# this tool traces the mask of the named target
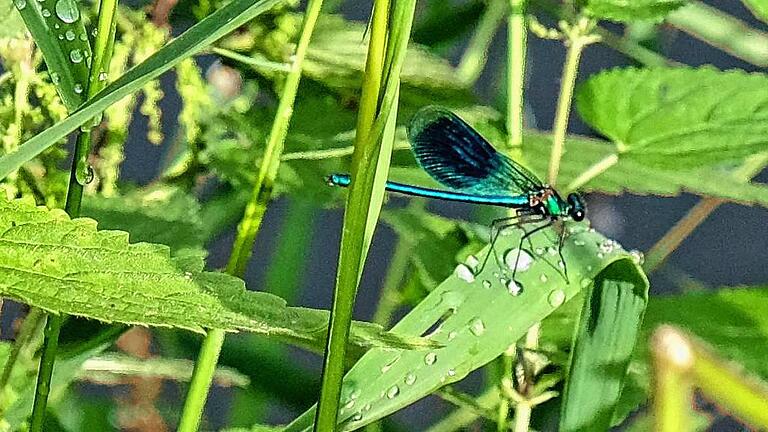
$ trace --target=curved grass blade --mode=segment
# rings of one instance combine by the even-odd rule
[[[45,0],[41,1],[15,0],[14,2],[27,28],[32,35],[45,60],[52,81],[55,85],[64,104],[69,112],[74,111],[85,99],[88,82],[91,49],[77,0]]]
[[[443,386],[460,380],[476,369],[491,361],[522,337],[530,326],[541,321],[598,279],[605,270],[618,265],[627,273],[630,286],[624,287],[635,291],[646,291],[647,284],[632,256],[596,232],[587,229],[587,224],[566,224],[569,233],[562,250],[568,272],[568,281],[564,276],[557,251],[558,233],[553,227],[540,231],[525,241],[516,276],[517,284],[510,281],[511,270],[505,262],[514,263],[521,234],[520,230],[509,230],[496,242],[501,264],[491,257],[481,271],[476,270],[476,259],[457,266],[454,274],[433,291],[391,330],[398,334],[421,335],[445,346],[428,352],[371,350],[346,374],[342,396],[343,409],[340,413],[340,430],[347,431],[356,429],[392,413],[422,398]],[[303,431],[311,421],[311,412],[307,412],[287,427],[287,431]],[[608,252],[603,245],[607,242],[614,246]],[[489,252],[487,248],[479,253],[482,258]]]
[[[210,15],[170,42],[151,56],[125,73],[90,99],[68,117],[22,144],[17,151],[0,158],[0,180],[17,169],[24,163],[33,158],[90,119],[120,99],[138,90],[149,81],[159,76],[186,58],[202,50],[221,37],[260,14],[283,2],[285,0],[235,0]]]

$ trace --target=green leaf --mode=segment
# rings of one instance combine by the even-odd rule
[[[768,356],[768,287],[753,287],[723,288],[715,291],[693,292],[679,295],[663,296],[655,296],[650,299],[643,325],[643,340],[647,341],[654,329],[662,324],[671,324],[682,328],[713,346],[718,354],[738,364],[746,370],[764,379],[768,379],[768,365],[765,361]],[[649,353],[647,343],[640,343],[638,347],[632,367],[636,372],[631,375],[633,383],[622,395],[622,408],[615,420],[621,420],[646,400],[650,391]]]
[[[213,42],[249,20],[279,4],[283,0],[234,0],[199,22],[142,62],[125,73],[86,102],[67,118],[22,144],[17,151],[0,158],[0,180],[17,169],[25,162],[33,158],[109,106],[126,96],[138,90],[149,81],[157,77],[177,64],[182,60],[200,51]]]
[[[623,260],[611,264],[598,275],[586,295],[573,344],[570,363],[561,410],[559,431],[609,430],[615,407],[619,400],[627,371],[639,332],[648,297],[648,282],[642,273],[638,272],[629,260]]]
[[[586,13],[598,19],[606,19],[621,22],[629,22],[641,20],[649,20],[660,21],[670,12],[686,4],[688,0],[586,0],[584,9]]]
[[[97,231],[95,221],[86,218],[70,220],[63,211],[35,207],[29,203],[2,200],[0,207],[0,295],[52,312],[111,322],[180,328],[200,332],[205,329],[244,330],[271,336],[303,346],[318,348],[323,345],[328,317],[327,311],[288,307],[283,299],[266,293],[246,291],[243,281],[225,274],[204,271],[202,258],[193,254],[172,258],[168,247],[149,243],[128,244],[128,233],[117,231]],[[352,344],[359,347],[378,346],[428,346],[432,343],[385,333],[380,327],[366,323],[356,323],[353,329]]]
[[[745,6],[750,9],[754,16],[763,21],[768,23],[768,2],[761,0],[742,0]]]
[[[353,430],[402,408],[446,385],[458,381],[495,358],[516,342],[534,324],[542,320],[599,278],[604,269],[617,266],[631,286],[632,292],[645,291],[647,285],[632,257],[616,245],[595,232],[588,230],[586,224],[569,223],[565,228],[570,234],[565,240],[562,252],[567,263],[568,281],[562,272],[557,251],[558,232],[551,228],[540,231],[524,242],[525,255],[515,277],[523,291],[515,296],[510,291],[511,268],[491,257],[483,270],[476,269],[477,258],[457,266],[454,274],[433,291],[392,329],[400,333],[425,336],[446,346],[429,352],[419,352],[371,350],[346,374],[340,417],[343,431]],[[515,259],[521,233],[517,230],[508,230],[496,242],[496,250],[502,260],[508,262]],[[290,431],[306,430],[307,420],[311,423],[311,413],[305,413],[285,430]],[[490,249],[486,248],[478,254],[480,263]]]
[[[679,168],[734,161],[764,150],[768,144],[768,78],[764,74],[748,73],[738,70],[724,72],[708,67],[697,68],[666,68],[648,69],[620,68],[601,73],[591,78],[580,87],[576,97],[577,109],[584,120],[595,129],[613,141],[621,158],[633,159],[648,164]]]
[[[83,103],[87,91],[91,50],[87,32],[76,0],[46,0],[40,1],[14,0],[16,6],[29,31],[32,35],[46,62],[52,82],[55,84],[65,106],[70,113]]]
[[[598,192],[612,194],[620,194],[626,192],[643,195],[650,194],[666,196],[673,196],[685,192],[705,197],[713,197],[748,205],[757,204],[768,207],[768,186],[759,183],[738,181],[729,169],[716,167],[679,167],[668,165],[648,165],[642,158],[626,157],[626,154],[620,154],[617,163],[578,188],[586,192]],[[558,178],[561,184],[567,185],[596,163],[612,155],[616,155],[615,148],[608,143],[583,137],[571,136],[566,139],[566,149]],[[527,133],[525,137],[523,147],[524,160],[534,172],[542,174],[546,172],[551,148],[551,136],[538,133]]]
[[[86,196],[83,201],[82,216],[89,217],[98,220],[100,229],[121,230],[130,233],[131,242],[150,242],[168,245],[174,252],[185,248],[202,249],[205,244],[203,223],[200,217],[200,206],[194,197],[173,186],[159,184],[145,188],[132,190],[120,196],[111,197],[95,196]]]

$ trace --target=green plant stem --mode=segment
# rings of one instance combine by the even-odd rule
[[[564,150],[565,138],[567,130],[574,87],[581,55],[585,47],[595,40],[588,34],[590,25],[583,19],[579,24],[573,27],[567,36],[568,49],[561,80],[561,86],[556,111],[553,132],[553,142],[547,178],[550,185],[555,187],[560,164]]]
[[[33,307],[26,316],[20,328],[4,366],[0,380],[0,395],[6,394],[6,386],[8,385],[11,375],[22,350],[29,342],[34,335],[45,315],[41,309]],[[4,402],[0,407],[8,406]]]
[[[506,8],[506,0],[490,0],[487,5],[486,10],[481,18],[473,35],[456,69],[456,73],[460,80],[470,86],[476,82],[485,67],[488,57],[488,50],[502,20],[503,20]]]
[[[654,332],[651,343],[651,348],[653,364],[653,412],[654,430],[661,432],[673,432],[691,430],[690,415],[690,406],[693,396],[693,388],[689,373],[693,363],[693,353],[687,340],[674,329],[668,326],[662,326]]]
[[[384,183],[387,177],[395,134],[397,104],[399,93],[400,74],[405,58],[416,6],[415,0],[405,0],[394,3],[391,8],[388,0],[377,0],[374,4],[370,40],[362,91],[351,171],[352,182],[346,202],[336,285],[333,296],[333,303],[324,360],[320,395],[317,407],[314,428],[316,432],[335,430],[338,416],[339,401],[344,373],[344,361],[355,297],[369,247],[384,198]]]
[[[33,409],[30,419],[30,432],[39,432],[43,430],[52,375],[58,348],[58,338],[64,319],[64,315],[52,315],[48,314],[47,319],[33,405]],[[97,27],[98,35],[95,46],[94,55],[90,68],[86,94],[89,99],[104,87],[103,73],[108,69],[111,57],[115,34],[116,0],[101,0],[99,8],[99,15]],[[79,217],[84,185],[90,181],[91,169],[88,163],[88,157],[91,147],[91,131],[79,131],[76,142],[65,205],[65,210],[71,218]]]
[[[433,425],[424,432],[451,432],[459,430],[467,430],[468,426],[482,416],[482,412],[474,407],[470,407],[462,404],[459,409],[448,415],[439,422]],[[483,411],[490,411],[499,403],[500,399],[498,389],[492,386],[480,395],[474,398],[476,405]]]
[[[507,426],[510,407],[510,400],[504,396],[503,392],[499,387],[500,401],[498,408],[497,422],[497,432],[503,432],[508,430]],[[502,381],[506,377],[512,377],[515,347],[513,346],[507,349],[501,357],[501,377]],[[500,381],[499,386],[502,385]]]
[[[726,201],[718,198],[705,198],[700,201],[661,238],[652,246],[646,255],[645,262],[643,266],[644,270],[649,273],[657,269],[676,248],[715,210]],[[749,157],[741,167],[734,171],[733,175],[736,179],[746,182],[761,172],[768,163],[768,152]]]
[[[604,44],[609,47],[646,66],[653,67],[662,67],[677,66],[681,63],[669,59],[650,49],[649,49],[626,37],[619,36],[605,28],[599,26],[595,28],[595,33],[599,35]]]
[[[668,15],[666,22],[682,31],[687,33],[736,57],[761,67],[768,67],[768,33],[752,28],[746,23],[715,8],[700,2],[692,2]]]
[[[521,148],[523,141],[524,87],[527,47],[527,29],[525,20],[526,6],[526,0],[509,0],[510,10],[508,21],[507,68],[508,72],[507,87],[507,118],[508,148]]]
[[[256,58],[243,55],[231,50],[217,47],[212,47],[211,52],[219,55],[242,63],[253,67],[258,70],[265,71],[270,71],[283,73],[287,73],[291,71],[291,65],[288,63],[281,63],[270,61],[265,58]]]
[[[239,277],[244,275],[254,242],[270,200],[291,118],[301,75],[303,61],[306,55],[311,37],[322,7],[322,0],[310,0],[307,7],[290,72],[286,75],[283,89],[254,187],[238,228],[238,232],[226,268],[228,274]],[[198,429],[203,411],[225,335],[223,330],[213,329],[208,331],[196,363],[180,422],[179,432],[193,432]]]
[[[610,154],[594,164],[584,171],[565,188],[566,191],[576,190],[594,178],[603,173],[618,162],[619,158],[619,154]]]

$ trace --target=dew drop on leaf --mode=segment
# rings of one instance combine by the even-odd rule
[[[24,0],[14,0],[14,3],[17,9],[19,10],[23,10],[26,6],[26,1]]]
[[[386,394],[387,398],[391,399],[395,398],[399,393],[400,391],[399,386],[395,385],[391,387],[390,387],[387,392]]]
[[[485,288],[490,289],[492,285],[492,283],[488,280],[483,280],[483,282],[482,283]]]
[[[414,373],[410,372],[405,376],[404,381],[406,385],[412,385],[414,384],[416,380],[416,376]]]
[[[82,52],[78,49],[74,49],[70,51],[70,60],[74,63],[76,64],[82,62],[83,58],[83,56]]]
[[[540,282],[545,283],[548,281],[548,277],[544,274],[541,274],[539,278]]]
[[[516,248],[508,251],[505,255],[504,259],[505,263],[509,268],[520,272],[528,270],[533,262],[533,258],[524,250]]]
[[[47,9],[45,9],[45,8],[41,10],[41,13],[43,17],[47,18],[51,16],[51,12]]]
[[[69,24],[73,23],[79,19],[80,15],[79,10],[77,4],[74,0],[58,0],[55,6],[55,11],[58,18],[62,21]]]
[[[437,358],[437,356],[434,352],[430,352],[425,355],[424,360],[425,364],[428,365],[432,365],[436,362]]]
[[[463,264],[460,264],[456,266],[454,273],[457,277],[469,283],[474,282],[475,276],[471,269],[467,265]]]
[[[68,41],[72,41],[75,39],[75,35],[73,31],[71,30],[67,30],[65,34],[65,36]]]
[[[512,279],[511,279],[505,282],[505,284],[507,288],[509,293],[514,296],[518,296],[522,293],[523,289],[522,285],[518,283]]]
[[[485,325],[481,319],[477,318],[474,318],[470,323],[470,331],[473,335],[477,336],[481,336],[485,331]]]
[[[548,299],[549,304],[553,307],[557,307],[561,306],[564,302],[566,297],[564,291],[559,289],[553,291],[549,294]]]
[[[81,84],[75,84],[73,89],[75,93],[80,94],[83,92],[83,88]]]

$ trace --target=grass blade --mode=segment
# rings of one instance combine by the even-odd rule
[[[51,146],[94,116],[122,98],[138,90],[149,81],[159,76],[186,58],[202,50],[215,41],[251,19],[279,4],[285,0],[235,0],[202,20],[141,63],[132,68],[105,88],[65,119],[37,135],[20,146],[17,151],[0,158],[0,178],[4,178],[25,163]]]

